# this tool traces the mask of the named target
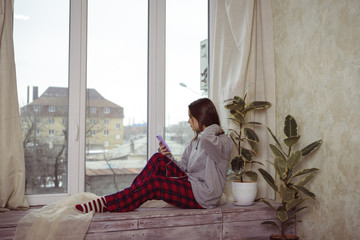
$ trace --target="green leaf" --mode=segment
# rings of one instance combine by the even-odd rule
[[[269,144],[270,148],[275,156],[281,157],[285,162],[286,160],[286,158],[283,153],[279,148],[272,144]]]
[[[262,225],[270,225],[276,227],[280,232],[280,229],[277,223],[273,221],[265,221],[260,224]]]
[[[263,124],[259,122],[255,122],[254,121],[250,122],[247,122],[244,124],[249,125],[261,125]]]
[[[264,166],[264,164],[258,161],[254,161],[254,160],[250,163],[255,163],[260,164]]]
[[[320,170],[316,168],[312,168],[310,169],[304,169],[299,171],[292,176],[293,177],[295,177],[306,174]]]
[[[244,167],[245,163],[242,157],[241,156],[237,156],[233,158],[231,162],[231,166],[232,170],[236,173],[242,172]]]
[[[271,129],[267,126],[268,127],[266,127],[274,140],[281,151],[284,152],[282,149],[281,145],[276,136],[272,133]]]
[[[287,137],[291,137],[299,135],[297,133],[297,124],[294,118],[290,115],[289,115],[287,116],[286,116],[284,124],[284,132]]]
[[[251,151],[245,148],[241,148],[240,150],[240,154],[243,158],[245,160],[249,162],[253,161],[252,160],[252,156]]]
[[[286,177],[287,171],[287,167],[286,160],[282,159],[282,158],[277,156],[274,161],[274,166],[277,173],[282,179],[285,179]]]
[[[303,192],[306,195],[314,199],[316,198],[315,194],[303,186],[297,185],[293,185],[292,187],[299,191]]]
[[[291,155],[287,161],[287,165],[288,169],[289,169],[293,170],[297,165],[300,161],[302,156],[302,152],[300,151],[296,151],[295,153],[291,154]]]
[[[276,212],[276,214],[277,216],[280,221],[281,222],[283,223],[287,221],[288,219],[288,215],[286,210],[283,206],[279,206]]]
[[[306,200],[306,199],[299,197],[297,198],[296,198],[287,202],[286,207],[286,208],[289,212],[291,210]]]
[[[286,203],[294,199],[294,192],[286,187],[284,184],[281,184],[280,187],[280,195],[281,193],[282,202],[286,202]]]
[[[315,150],[322,144],[322,140],[317,140],[319,141],[316,141],[310,144],[301,150],[302,154],[302,156],[305,156],[311,153]]]
[[[276,209],[270,202],[263,198],[260,198],[259,201],[263,202],[275,211],[276,211]]]
[[[309,182],[315,175],[316,174],[312,174],[308,175],[301,179],[296,185],[301,186],[305,186],[307,182]]]
[[[258,152],[258,143],[256,142],[248,141],[248,143],[250,146],[254,156],[256,156]]]
[[[299,136],[287,137],[289,138],[284,139],[284,143],[289,147],[291,147],[297,143],[300,138],[300,134]]]
[[[307,206],[303,206],[305,207],[298,208],[294,210],[294,211],[289,214],[289,218],[291,218],[295,216],[296,214],[297,213],[301,211],[302,210],[307,208]]]
[[[261,174],[265,180],[274,190],[274,191],[278,192],[278,189],[272,176],[265,170],[261,168],[258,169],[258,170]]]
[[[249,128],[244,128],[244,135],[247,140],[254,142],[259,142],[259,139],[257,135],[254,130],[253,130]]]
[[[249,177],[251,181],[256,182],[258,177],[257,173],[253,171],[246,171],[245,174]]]
[[[230,110],[230,113],[232,117],[238,120],[238,121],[242,123],[245,122],[245,117],[241,112],[234,110]]]
[[[244,116],[245,115],[250,112],[256,110],[260,110],[265,109],[271,107],[271,103],[264,101],[255,101],[253,102],[252,102],[247,106],[245,108],[243,112],[244,112]]]

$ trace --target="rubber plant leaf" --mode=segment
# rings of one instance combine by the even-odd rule
[[[272,137],[281,151],[284,152],[282,149],[281,145],[276,136],[272,133],[271,129],[267,126],[268,127],[266,127]]]
[[[286,161],[286,158],[281,150],[276,146],[272,144],[269,144],[269,146],[271,150],[275,156],[280,157],[285,161]]]
[[[312,192],[303,186],[297,185],[294,184],[292,187],[297,190],[302,192],[306,195],[314,199],[316,198],[316,195]]]
[[[291,147],[297,143],[300,138],[300,134],[299,136],[287,137],[289,138],[284,139],[284,143],[289,147]]]
[[[292,177],[296,177],[302,175],[314,172],[320,170],[316,168],[311,168],[309,169],[303,169],[295,173]]]
[[[307,206],[303,206],[305,207],[297,208],[289,214],[289,218],[291,218],[295,216],[296,214],[297,213],[301,211],[302,210],[307,208]]]
[[[300,161],[302,156],[302,152],[301,151],[298,151],[294,152],[294,153],[290,155],[289,159],[287,161],[287,167],[288,169],[292,169],[293,170],[297,165]]]
[[[244,128],[244,135],[247,140],[254,142],[259,142],[259,139],[257,135],[254,130],[253,130],[249,128]]]
[[[273,221],[264,221],[260,224],[263,225],[270,225],[276,227],[279,231],[280,229],[277,223]]]
[[[301,179],[296,185],[301,186],[305,186],[315,175],[316,174],[312,174],[308,175]]]
[[[241,148],[240,153],[241,157],[242,156],[245,161],[250,162],[252,161],[252,156],[251,151],[245,148]]]
[[[293,137],[298,135],[297,132],[297,124],[294,118],[290,115],[289,115],[287,116],[286,116],[284,124],[284,132],[287,137]]]
[[[286,210],[283,206],[279,206],[276,212],[276,214],[277,216],[280,221],[281,222],[283,223],[287,221],[288,219],[288,215]]]
[[[297,198],[296,198],[287,202],[286,206],[286,210],[289,211],[297,206],[306,200],[306,199],[299,197]]]
[[[244,161],[242,157],[241,156],[237,156],[233,158],[231,162],[231,167],[234,172],[237,173],[241,172],[243,170],[245,162]]]
[[[282,158],[277,156],[274,161],[274,166],[277,174],[283,179],[287,178],[286,177],[287,171],[287,165],[286,160]]]
[[[278,189],[272,176],[265,170],[261,168],[258,169],[261,174],[265,180],[274,190],[274,191],[278,192]]]
[[[311,153],[315,150],[322,144],[322,140],[317,140],[319,141],[316,141],[310,144],[301,150],[302,154],[302,156],[305,156]]]
[[[275,211],[276,211],[276,209],[270,202],[263,198],[259,198],[261,199],[259,201],[263,202]]]
[[[281,184],[279,190],[280,188],[280,191],[282,202],[286,202],[286,203],[294,199],[294,196],[295,192],[289,189],[283,184]]]
[[[253,171],[246,171],[245,174],[249,177],[251,181],[256,182],[258,177],[257,173]]]

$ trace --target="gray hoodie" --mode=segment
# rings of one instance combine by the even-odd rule
[[[180,161],[174,161],[183,171],[187,173],[196,201],[204,208],[211,208],[216,207],[218,202],[222,195],[226,182],[226,173],[229,160],[230,160],[233,144],[231,140],[227,135],[223,134],[218,135],[220,128],[217,124],[213,124],[200,133],[197,140],[191,142],[186,148]]]

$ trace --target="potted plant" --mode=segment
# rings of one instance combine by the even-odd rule
[[[237,154],[231,161],[231,167],[228,171],[228,180],[232,180],[232,190],[235,201],[234,204],[239,205],[252,205],[256,197],[257,191],[257,180],[258,176],[256,172],[250,170],[250,168],[253,163],[263,164],[262,163],[255,161],[254,158],[258,151],[257,145],[259,141],[259,138],[256,133],[251,127],[255,125],[259,125],[262,123],[248,121],[248,114],[256,110],[262,110],[271,107],[271,103],[264,101],[254,101],[246,104],[247,93],[245,93],[244,97],[234,96],[233,98],[225,100],[225,108],[229,110],[229,118],[235,125],[237,129],[229,129],[228,134],[231,138],[237,150]]]
[[[290,115],[285,117],[284,126],[284,133],[286,137],[283,141],[287,148],[286,152],[278,140],[278,139],[269,128],[267,128],[277,145],[270,144],[270,148],[275,156],[274,162],[272,163],[278,177],[276,181],[268,172],[261,168],[258,170],[266,181],[279,196],[281,202],[279,206],[272,205],[269,200],[260,199],[274,210],[279,221],[280,225],[274,221],[266,221],[261,224],[269,224],[278,228],[282,234],[278,235],[271,235],[269,239],[298,239],[298,237],[293,235],[285,235],[286,228],[295,223],[295,214],[307,207],[305,206],[300,207],[300,205],[306,201],[309,197],[315,199],[316,195],[304,186],[312,179],[318,170],[317,168],[298,169],[301,161],[307,157],[321,145],[322,140],[315,141],[300,150],[294,151],[293,148],[298,142],[300,138],[298,133],[296,120]]]

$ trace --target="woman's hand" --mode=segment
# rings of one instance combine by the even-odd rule
[[[165,145],[161,145],[160,141],[159,143],[159,147],[158,150],[161,154],[166,155],[170,154],[170,153],[167,149]]]

